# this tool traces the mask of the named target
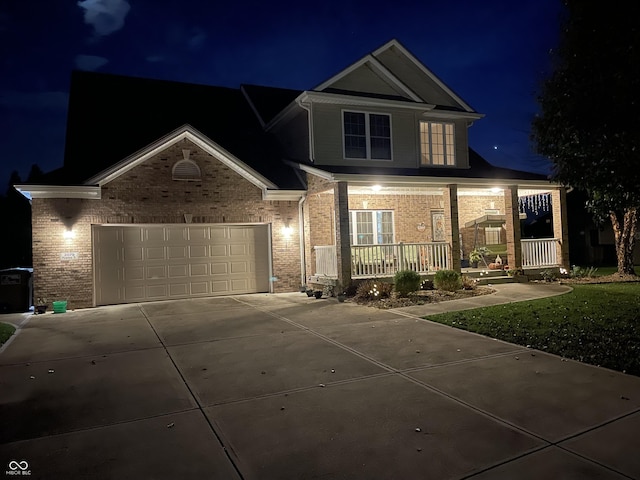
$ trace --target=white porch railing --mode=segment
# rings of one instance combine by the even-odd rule
[[[521,240],[522,250],[522,267],[532,267],[555,266],[558,264],[557,259],[557,246],[560,240],[553,238],[551,239],[531,239]]]
[[[359,246],[351,246],[352,278],[363,278],[379,276],[393,276],[397,272],[403,270],[411,270],[421,273],[430,273],[440,269],[449,268],[449,245],[445,243],[401,243],[394,244]],[[337,276],[337,259],[335,246],[316,246],[316,275]]]
[[[314,247],[316,255],[316,275],[326,275],[330,277],[337,277],[337,260],[336,245],[331,245],[329,246],[316,246]]]

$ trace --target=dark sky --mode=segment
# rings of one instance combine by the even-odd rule
[[[45,172],[62,166],[70,72],[77,69],[232,87],[245,83],[309,90],[394,37],[477,111],[487,116],[470,127],[470,146],[495,165],[546,173],[548,162],[534,154],[529,138],[530,122],[537,109],[535,95],[541,80],[550,70],[549,50],[556,45],[561,0],[487,0],[388,2],[385,8],[370,0],[283,3],[197,0],[3,0],[0,4],[0,192],[4,192],[11,172],[16,169],[24,181],[32,164],[37,163]]]

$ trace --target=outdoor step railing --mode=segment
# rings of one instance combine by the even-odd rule
[[[430,243],[406,243],[375,245],[360,245],[351,247],[352,278],[363,278],[381,276],[393,276],[397,272],[403,270],[412,270],[419,273],[430,273],[442,269],[450,268],[449,244],[438,242]],[[315,246],[316,258],[316,275],[337,276],[336,246]]]
[[[549,239],[527,239],[521,240],[522,252],[522,267],[532,267],[557,266],[557,247],[559,243],[559,240],[555,238]]]

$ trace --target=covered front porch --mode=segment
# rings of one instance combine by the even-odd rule
[[[433,179],[420,178],[420,182],[391,184],[375,178],[364,181],[334,181],[309,175],[309,192],[303,206],[305,237],[305,279],[311,283],[320,279],[332,279],[346,286],[354,279],[392,277],[400,270],[411,270],[423,275],[433,274],[439,270],[452,269],[460,272],[472,266],[470,260],[471,251],[480,249],[485,254],[478,267],[503,269],[568,267],[568,249],[566,225],[565,190],[548,183],[517,185],[496,182],[492,187],[488,181],[453,184],[439,184]],[[543,216],[543,207],[547,210],[546,229],[541,235],[523,239],[521,224],[527,216],[536,219]],[[482,223],[483,218],[491,221]]]
[[[440,242],[422,243],[376,245],[367,245],[351,246],[351,279],[387,277],[393,277],[399,270],[411,270],[423,275],[433,274],[439,270],[451,268],[450,245]],[[557,252],[560,245],[559,239],[553,238],[521,240],[521,249],[522,255],[520,266],[515,268],[532,268],[559,267]],[[314,273],[311,277],[327,277],[333,279],[338,279],[337,251],[335,245],[314,246],[316,260]],[[477,266],[478,270],[488,269],[491,262],[486,260]],[[468,270],[472,268],[470,264],[461,262],[461,270]],[[500,268],[504,269],[511,268],[510,264],[505,263]]]

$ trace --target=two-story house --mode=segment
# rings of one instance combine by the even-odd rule
[[[491,245],[511,267],[568,266],[565,190],[537,174],[494,167],[468,147],[468,128],[483,117],[451,90],[394,39],[314,88],[303,91],[247,85],[234,89],[74,71],[72,78],[64,167],[47,175],[45,184],[15,186],[32,200],[33,246],[35,296],[69,300],[71,308],[166,299],[259,292],[295,292],[301,284],[332,279],[346,285],[359,278],[391,276],[399,270],[412,269],[424,275],[446,267],[460,271],[473,247]],[[527,240],[520,239],[521,205],[528,200],[546,204],[552,211],[554,238]]]

